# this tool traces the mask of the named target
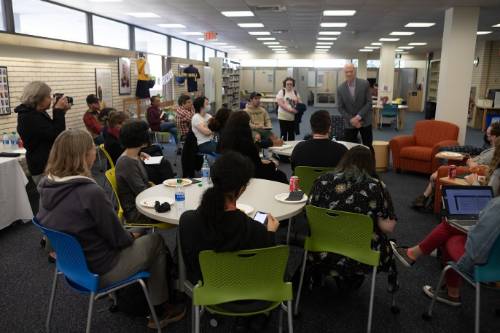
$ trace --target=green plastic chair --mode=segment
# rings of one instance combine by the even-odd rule
[[[299,177],[300,181],[300,187],[304,193],[309,194],[316,179],[322,175],[326,173],[330,172],[334,170],[334,168],[320,167],[297,166],[295,169],[294,174]]]
[[[276,246],[274,247],[234,252],[227,252],[217,253],[211,250],[200,252],[199,257],[200,266],[203,278],[193,289],[193,308],[195,333],[200,333],[200,321],[201,311],[205,309],[212,313],[229,316],[249,316],[267,312],[276,308],[281,305],[283,311],[287,311],[288,317],[288,332],[293,333],[292,312],[292,304],[293,294],[291,282],[282,282],[287,264],[289,251],[288,246]],[[270,303],[262,309],[249,312],[231,312],[220,305],[223,303],[246,300],[266,301]],[[283,312],[280,310],[279,332],[282,331]],[[281,303],[287,301],[286,307]]]
[[[295,314],[298,314],[299,305],[308,252],[327,252],[336,253],[373,267],[371,283],[367,332],[371,332],[371,327],[373,307],[375,280],[380,258],[380,252],[372,249],[371,244],[373,232],[373,221],[369,216],[360,214],[333,210],[307,205],[306,211],[310,232],[310,236],[306,237],[304,248],[304,254],[299,285],[295,307]]]

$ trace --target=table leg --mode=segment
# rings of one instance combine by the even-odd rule
[[[287,246],[289,243],[291,231],[292,219],[291,217],[288,221],[287,235],[286,240]]]
[[[405,114],[405,110],[400,110],[398,117],[398,129],[401,130],[404,126],[404,120]]]
[[[177,289],[181,292],[183,292],[186,278],[186,270],[182,255],[182,251],[180,243],[180,235],[179,228],[177,228],[176,238],[177,242],[177,246],[178,266],[178,273],[179,271],[178,284]]]

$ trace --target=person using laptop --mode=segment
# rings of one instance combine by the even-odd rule
[[[452,261],[456,261],[461,272],[471,273],[474,265],[479,264],[486,263],[490,251],[495,241],[500,236],[500,226],[497,215],[500,210],[500,197],[496,197],[488,201],[486,205],[479,214],[478,221],[476,225],[470,229],[468,234],[444,220],[429,233],[418,245],[407,248],[403,247],[398,247],[395,243],[391,242],[391,246],[394,254],[405,266],[410,267],[423,255],[429,255],[436,249],[440,248],[442,251],[443,262]],[[432,298],[436,292],[436,299],[441,302],[453,306],[461,306],[460,292],[461,276],[450,269],[445,276],[445,287],[436,291],[429,285],[423,285],[423,291],[427,296]],[[471,191],[475,188],[469,188]]]

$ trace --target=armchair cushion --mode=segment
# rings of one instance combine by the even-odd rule
[[[429,147],[417,146],[408,146],[410,147],[405,147],[401,149],[400,153],[400,157],[406,159],[425,161],[430,161],[432,158],[432,151],[433,149]]]
[[[414,133],[416,144],[418,146],[422,146],[433,147],[437,143],[446,140],[457,140],[458,136],[459,128],[454,124],[447,122],[435,120],[426,120],[422,121],[418,121],[415,126]]]

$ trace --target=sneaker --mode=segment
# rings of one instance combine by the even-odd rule
[[[424,208],[426,204],[427,198],[425,195],[421,194],[412,202],[412,208]]]
[[[452,297],[449,296],[447,291],[445,287],[444,289],[439,289],[436,296],[436,300],[440,302],[454,307],[461,306],[461,302],[460,298],[456,298]],[[428,297],[433,298],[434,296],[434,291],[432,287],[428,285],[424,285],[423,287],[423,291]]]
[[[184,303],[180,303],[176,304],[166,304],[164,314],[159,316],[158,321],[159,319],[160,328],[165,328],[168,324],[182,320],[184,318],[186,311],[186,307]],[[156,329],[155,323],[152,317],[148,320],[147,327],[151,329]]]
[[[392,249],[394,255],[403,265],[407,267],[411,267],[415,262],[415,260],[411,259],[407,254],[407,248],[403,247],[399,247],[395,242],[391,241],[390,240],[390,245]]]

